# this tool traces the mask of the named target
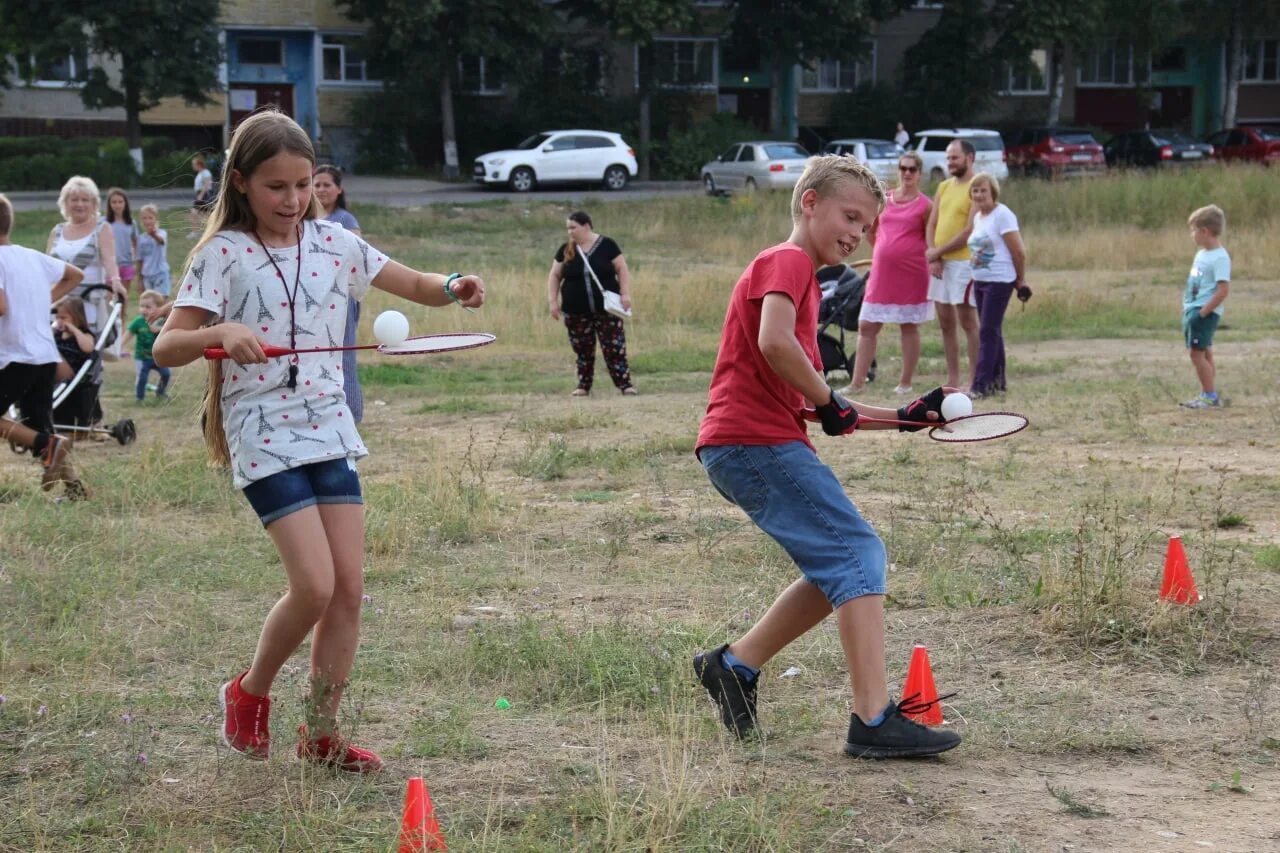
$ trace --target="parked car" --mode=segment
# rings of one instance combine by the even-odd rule
[[[1200,142],[1183,132],[1170,130],[1139,130],[1118,134],[1109,141],[1105,150],[1106,162],[1111,166],[1165,167],[1198,165],[1210,161],[1214,151],[1212,146],[1207,143]]]
[[[835,139],[823,146],[822,153],[852,156],[860,163],[867,165],[882,181],[890,182],[897,180],[897,168],[899,155],[903,153],[903,148],[896,143],[888,140],[868,138]]]
[[[1006,161],[1011,172],[1031,176],[1048,177],[1103,174],[1107,168],[1103,147],[1088,130],[1062,127],[1035,127],[1012,132],[1006,141]]]
[[[480,184],[505,184],[515,192],[529,192],[541,183],[566,182],[602,182],[607,190],[622,190],[639,169],[634,151],[618,133],[594,130],[560,130],[539,133],[529,137],[512,149],[485,153],[474,160],[473,179]]]
[[[948,177],[945,154],[946,147],[955,139],[964,139],[975,147],[975,171],[990,173],[999,180],[1006,179],[1009,173],[1005,160],[1005,151],[1002,138],[998,132],[992,130],[965,128],[946,128],[921,131],[916,136],[914,150],[921,155],[924,165],[924,176],[935,181]]]
[[[736,191],[752,191],[756,189],[792,189],[800,177],[811,154],[797,143],[782,141],[750,141],[732,144],[724,153],[701,168],[701,178],[707,193],[711,195]]]
[[[1261,126],[1241,126],[1220,131],[1208,137],[1205,141],[1213,146],[1216,157],[1225,161],[1259,162],[1267,166],[1280,161],[1280,129]]]

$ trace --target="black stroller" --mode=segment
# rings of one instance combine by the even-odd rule
[[[843,371],[852,377],[854,366],[854,350],[846,351],[845,330],[856,333],[871,261],[863,260],[850,265],[840,264],[822,268],[816,275],[822,290],[819,312],[818,345],[824,373]],[[867,382],[874,381],[876,376],[876,363],[874,359],[868,371]],[[834,335],[827,330],[834,325],[836,331]]]
[[[94,348],[77,368],[71,379],[57,387],[54,392],[53,411],[56,432],[77,436],[95,434],[110,436],[124,446],[136,440],[136,426],[131,419],[123,419],[108,425],[104,425],[100,398],[103,353],[117,341],[121,330],[120,317],[123,307],[122,303],[114,299],[107,285],[98,284],[85,287],[78,294],[86,302],[86,314],[94,339]]]

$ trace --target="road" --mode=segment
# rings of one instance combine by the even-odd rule
[[[502,200],[508,201],[577,202],[587,199],[624,201],[699,194],[702,186],[696,182],[634,182],[621,192],[607,192],[597,187],[574,185],[521,194],[464,183],[446,183],[415,178],[362,176],[353,174],[345,177],[344,188],[352,201],[405,208],[434,204],[455,204]],[[137,188],[128,190],[133,208],[148,202],[167,207],[183,205],[192,197],[190,188]],[[15,192],[7,194],[16,210],[56,209],[58,192],[44,192]]]

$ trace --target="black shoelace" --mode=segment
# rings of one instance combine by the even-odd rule
[[[922,694],[918,693],[903,698],[897,705],[897,710],[905,716],[923,714],[944,700],[954,697],[958,693],[954,692],[949,694],[945,694],[930,701],[917,701]]]

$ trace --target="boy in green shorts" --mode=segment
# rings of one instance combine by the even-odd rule
[[[1193,212],[1188,221],[1191,238],[1198,248],[1188,278],[1184,295],[1182,325],[1185,341],[1202,390],[1198,396],[1180,404],[1185,407],[1195,409],[1222,407],[1216,388],[1216,369],[1212,348],[1213,337],[1223,312],[1222,304],[1228,296],[1231,273],[1231,259],[1220,241],[1225,228],[1225,214],[1217,205],[1209,205]]]
[[[815,276],[816,268],[841,262],[855,250],[884,207],[884,187],[869,169],[844,156],[812,158],[792,193],[793,230],[789,239],[759,254],[742,274],[731,297],[695,451],[714,487],[786,550],[803,575],[788,586],[756,625],[738,640],[694,656],[694,673],[719,707],[722,723],[738,737],[747,737],[756,726],[756,699],[760,668],[784,648],[834,612],[850,676],[854,700],[844,752],[854,757],[883,758],[933,755],[958,746],[961,737],[953,732],[925,727],[905,716],[930,706],[910,696],[897,703],[889,701],[884,658],[885,545],[861,516],[830,469],[820,461],[808,437],[801,410],[814,409],[826,435],[849,435],[861,416],[914,421],[923,426],[941,422],[942,387],[898,410],[847,402],[829,388],[822,373],[816,335],[820,289]]]

